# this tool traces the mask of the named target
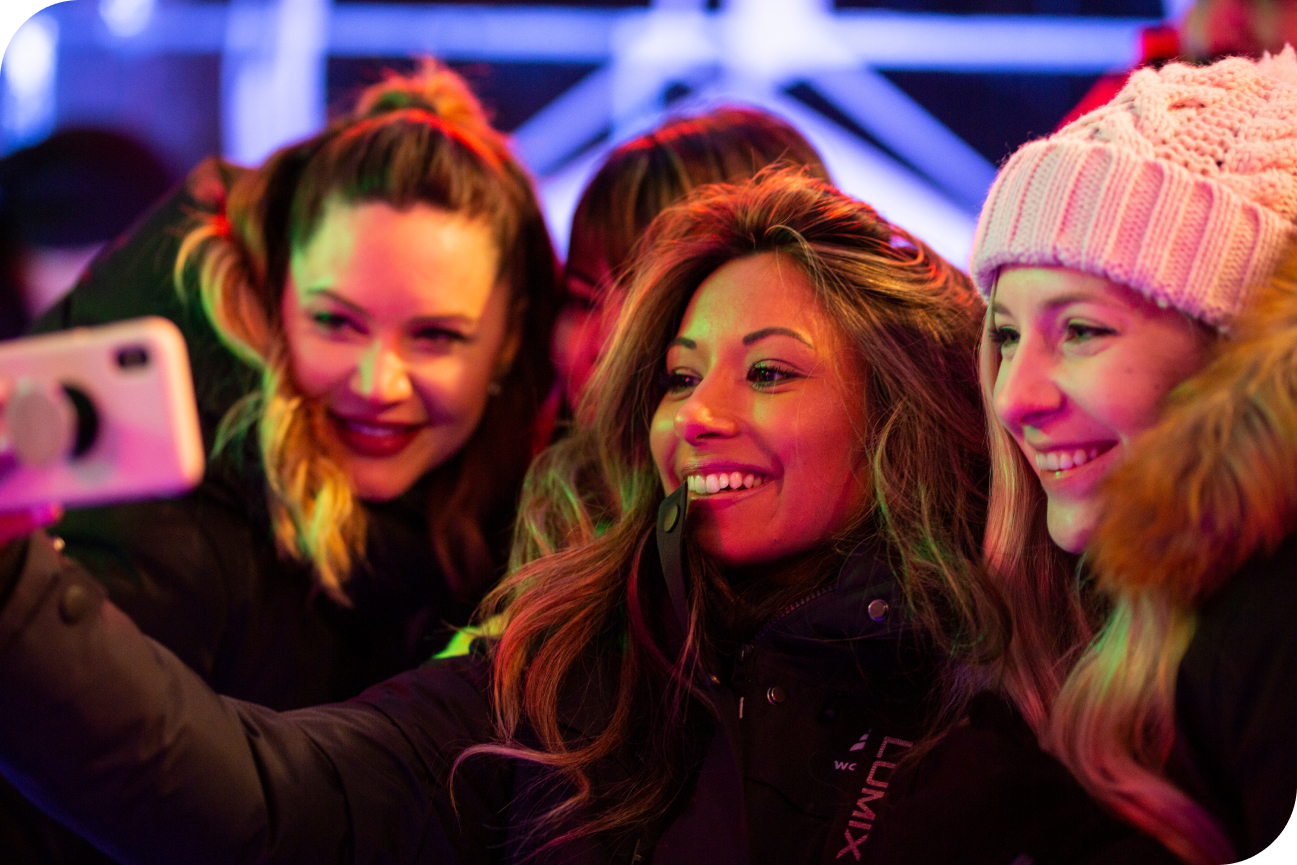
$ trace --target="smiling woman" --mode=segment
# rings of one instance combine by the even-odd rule
[[[852,441],[861,411],[860,374],[840,332],[819,307],[807,276],[795,262],[782,260],[776,252],[765,252],[726,263],[704,281],[692,298],[666,357],[668,386],[651,424],[650,444],[665,490],[687,483],[691,496],[694,541],[725,567],[764,563],[803,553],[841,530],[866,497],[862,473],[842,464],[840,445]]]
[[[1155,424],[1162,398],[1175,385],[1201,366],[1215,341],[1215,332],[1176,309],[1158,305],[1138,292],[1101,276],[1062,268],[1008,267],[1001,272],[992,299],[988,326],[989,344],[998,347],[998,365],[994,352],[987,352],[988,362],[995,367],[991,399],[998,417],[1037,473],[1047,501],[1046,524],[1053,542],[1069,553],[1082,553],[1101,510],[1100,484],[1114,465],[1124,457],[1134,438]]]
[[[201,488],[175,502],[150,502],[72,512],[56,527],[70,555],[89,566],[123,608],[221,691],[285,709],[343,698],[430,657],[503,570],[515,503],[528,462],[547,430],[534,428],[552,379],[547,349],[557,290],[557,266],[529,180],[460,78],[430,63],[412,77],[393,77],[361,94],[356,108],[310,139],[288,146],[257,169],[243,170],[212,160],[198,167],[183,188],[97,261],[71,295],[38,325],[43,331],[145,314],[169,315],[187,337],[204,431],[214,453]]]
[[[1289,47],[1279,56],[1138,70],[1114,100],[1013,154],[998,174],[980,218],[971,264],[974,281],[989,304],[981,350],[981,385],[987,406],[993,471],[984,558],[1008,611],[1003,653],[983,669],[989,689],[971,701],[967,718],[891,786],[893,812],[877,836],[879,865],[943,863],[1224,863],[1258,852],[1282,829],[1297,795],[1297,753],[1292,748],[1293,592],[1260,601],[1258,586],[1274,586],[1274,564],[1262,565],[1207,617],[1207,596],[1247,554],[1231,562],[1223,550],[1265,550],[1259,532],[1276,545],[1286,530],[1270,478],[1290,478],[1290,399],[1280,382],[1293,369],[1285,343],[1270,332],[1244,351],[1227,344],[1297,227],[1297,57]],[[1234,359],[1203,388],[1194,374],[1218,352]],[[1191,648],[1201,602],[1206,636],[1196,654]],[[1291,310],[1281,302],[1269,310],[1279,323]],[[1168,401],[1179,413],[1161,420]]]
[[[442,464],[465,444],[484,415],[492,383],[504,376],[518,350],[520,336],[516,320],[511,321],[509,289],[497,279],[499,255],[488,224],[418,203],[403,212],[383,203],[349,205],[335,199],[327,204],[314,236],[292,256],[283,294],[281,314],[294,378],[306,396],[324,401],[329,441],[337,445],[334,453],[357,495],[366,500],[387,501],[407,491],[429,468]]]

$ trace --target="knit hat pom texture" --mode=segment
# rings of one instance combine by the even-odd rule
[[[1103,276],[1214,325],[1225,327],[1244,304],[1247,292],[1270,274],[1297,221],[1297,55],[1287,46],[1282,53],[1255,61],[1232,57],[1203,68],[1178,64],[1136,71],[1112,102],[1085,115],[1049,137],[1023,145],[1006,163],[989,192],[975,235],[971,269],[979,291],[988,298],[999,270],[1005,266],[1061,266]]]

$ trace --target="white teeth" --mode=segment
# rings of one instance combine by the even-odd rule
[[[1077,449],[1073,452],[1059,451],[1051,451],[1046,453],[1036,452],[1035,457],[1035,462],[1038,469],[1049,471],[1061,471],[1079,467],[1098,457],[1101,449],[1097,446],[1089,449]]]
[[[686,475],[686,484],[689,491],[699,495],[707,495],[714,494],[727,489],[736,490],[751,488],[761,485],[765,481],[761,476],[754,474],[744,474],[740,472],[732,472],[704,475]]]

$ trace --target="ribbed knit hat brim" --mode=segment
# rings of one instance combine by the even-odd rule
[[[1101,142],[1050,138],[1030,143],[1019,150],[998,174],[979,220],[970,269],[981,294],[989,296],[1000,268],[1007,265],[1067,267],[1104,276],[1213,325],[1224,326],[1240,311],[1250,288],[1270,274],[1292,229],[1287,220],[1225,186],[1168,161],[1155,159]]]

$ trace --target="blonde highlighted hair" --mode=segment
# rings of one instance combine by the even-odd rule
[[[345,581],[365,555],[366,514],[326,444],[324,406],[297,389],[279,315],[289,256],[313,237],[328,202],[383,202],[399,210],[424,204],[485,222],[491,229],[500,257],[499,278],[511,293],[511,314],[522,335],[519,352],[474,434],[458,453],[432,471],[428,487],[429,529],[435,554],[453,594],[471,601],[493,580],[520,482],[535,448],[531,431],[552,379],[547,350],[557,291],[557,265],[531,182],[460,77],[430,60],[411,76],[392,76],[362,93],[354,111],[305,141],[284,148],[234,182],[223,205],[184,237],[174,273],[182,298],[197,297],[218,335],[237,356],[260,372],[261,387],[230,410],[218,435],[217,448],[254,427],[265,474],[273,533],[283,554],[311,565],[322,591],[346,605]]]
[[[1089,553],[1097,586],[1112,600],[1113,613],[1068,679],[1056,703],[1046,742],[1094,796],[1192,865],[1227,862],[1236,858],[1229,839],[1207,812],[1165,777],[1164,768],[1175,738],[1175,685],[1180,663],[1194,635],[1197,607],[1218,591],[1252,555],[1272,553],[1297,524],[1297,248],[1290,248],[1271,280],[1232,328],[1233,339],[1221,344],[1213,361],[1171,393],[1160,422],[1136,441],[1129,457],[1107,480],[1104,491],[1107,503],[1093,534]]]
[[[992,317],[988,311],[983,325],[979,360],[982,398],[988,423],[991,481],[983,554],[986,568],[998,589],[998,594],[1007,611],[1006,617],[982,619],[1000,628],[984,635],[995,654],[987,669],[991,684],[1010,698],[1034,732],[1041,733],[1055,698],[1077,656],[1089,641],[1102,612],[1102,602],[1091,592],[1085,591],[1078,574],[1079,558],[1060,549],[1050,537],[1046,521],[1046,499],[1035,471],[1005,427],[997,421],[992,398],[1000,365],[999,347],[991,337]]]

